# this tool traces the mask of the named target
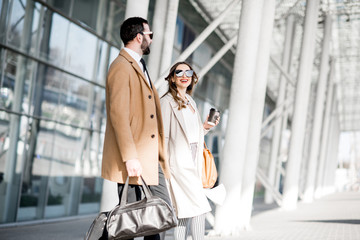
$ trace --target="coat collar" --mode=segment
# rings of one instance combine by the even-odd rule
[[[179,123],[188,143],[190,143],[188,137],[187,139],[187,134],[185,122],[183,115],[181,111],[182,110],[178,110],[178,104],[169,92],[163,97],[166,97],[168,100],[171,106],[173,111],[176,118]],[[202,133],[201,135],[202,127],[202,123],[199,114],[197,114],[198,121],[199,125],[199,140],[203,135]],[[195,102],[190,95],[186,94],[187,99],[191,102],[192,106],[196,109],[194,110],[197,111]]]
[[[141,77],[150,90],[152,90],[148,83],[148,82],[145,76],[143,71],[141,69],[139,65],[134,58],[133,59],[125,49],[121,49],[120,53],[118,54],[125,58],[128,62],[132,64],[132,66]]]
[[[178,110],[178,104],[170,93],[168,93],[163,97],[166,97],[168,100],[171,106],[175,116],[183,132],[185,137],[186,137],[187,142],[189,142],[187,136],[187,134],[185,122],[183,115],[181,112],[181,110]]]

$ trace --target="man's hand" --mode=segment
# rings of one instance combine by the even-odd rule
[[[128,174],[129,177],[139,177],[142,173],[142,167],[139,160],[137,159],[133,159],[126,161],[126,167]]]

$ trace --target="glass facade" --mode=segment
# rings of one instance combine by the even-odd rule
[[[69,216],[98,212],[102,187],[102,180],[100,176],[103,135],[105,126],[104,93],[104,81],[109,62],[118,54],[119,40],[116,31],[108,27],[111,22],[123,18],[124,10],[117,6],[120,11],[110,14],[110,6],[115,4],[119,5],[122,1],[48,1],[44,3],[22,0],[0,1],[1,10],[0,57],[0,174],[0,223]]]

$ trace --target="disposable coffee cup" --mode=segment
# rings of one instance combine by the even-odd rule
[[[216,121],[220,116],[220,111],[215,109],[216,108],[211,108],[209,113],[208,124],[211,125],[215,126]]]

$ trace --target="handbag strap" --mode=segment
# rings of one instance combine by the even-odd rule
[[[120,207],[122,207],[126,205],[127,203],[128,190],[129,182],[129,176],[128,176],[125,183],[122,194],[120,203]],[[140,176],[142,187],[143,191],[145,195],[145,198],[149,199],[153,196],[148,186],[142,176]]]
[[[204,140],[204,148],[207,149],[207,146]]]

